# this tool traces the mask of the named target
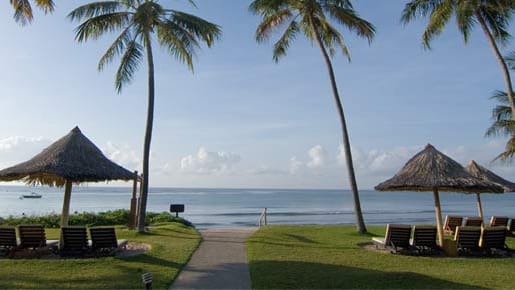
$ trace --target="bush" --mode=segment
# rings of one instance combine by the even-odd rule
[[[97,213],[85,212],[70,215],[69,225],[74,226],[76,225],[89,226],[128,225],[129,211],[124,209]],[[61,216],[60,214],[48,214],[50,215],[36,216],[26,216],[18,217],[10,216],[6,218],[0,218],[0,225],[11,226],[16,226],[22,224],[41,224],[46,228],[59,228],[60,224]],[[158,223],[171,222],[177,222],[189,226],[193,226],[190,222],[181,218],[177,218],[166,212],[158,213],[148,212],[146,219],[146,224],[150,225]]]

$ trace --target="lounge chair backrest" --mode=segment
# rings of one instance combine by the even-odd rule
[[[20,248],[37,248],[46,246],[46,235],[43,226],[38,224],[32,225],[22,225],[18,226],[20,242]]]
[[[502,226],[497,227],[486,227],[482,229],[480,242],[480,246],[484,249],[505,249],[506,233],[506,227]]]
[[[445,223],[444,228],[445,231],[454,233],[456,229],[456,227],[461,226],[463,222],[463,217],[459,216],[451,216],[447,215],[445,219]]]
[[[67,252],[76,252],[80,253],[88,249],[88,240],[86,227],[78,226],[76,227],[65,227],[61,228],[62,238],[63,246],[62,244],[61,250]]]
[[[409,248],[409,242],[411,234],[411,225],[402,225],[388,224],[385,237],[385,242],[386,246],[392,246],[396,248]]]
[[[435,248],[436,246],[437,229],[436,226],[414,226],[413,235],[413,246],[420,247],[426,247]]]
[[[515,218],[511,218],[510,221],[509,228],[508,226],[508,231],[514,234],[515,234]]]
[[[92,246],[93,250],[108,249],[115,249],[118,247],[118,243],[115,230],[112,226],[107,228],[103,227],[102,228],[90,228],[90,233],[92,241]]]
[[[502,226],[507,227],[508,225],[509,218],[507,217],[496,216],[492,216],[489,223],[491,227]]]
[[[464,226],[479,227],[481,227],[483,224],[483,220],[479,217],[466,217],[465,219]]]
[[[481,228],[479,227],[466,226],[462,226],[457,228],[455,235],[455,240],[458,248],[471,249],[475,249],[479,247],[479,242],[481,234]]]
[[[0,247],[7,248],[13,248],[17,246],[16,233],[15,227],[0,227]]]

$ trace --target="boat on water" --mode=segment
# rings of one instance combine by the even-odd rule
[[[31,199],[42,198],[42,195],[35,192],[31,192],[30,194],[21,194],[23,195],[19,198],[23,199],[26,198]]]

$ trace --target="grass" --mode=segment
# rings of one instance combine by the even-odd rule
[[[118,238],[150,244],[153,248],[146,253],[138,256],[125,258],[110,257],[91,259],[26,259],[22,260],[12,259],[0,259],[0,289],[28,288],[63,289],[105,288],[114,289],[142,289],[141,274],[147,272],[152,272],[154,280],[153,285],[155,289],[167,289],[175,277],[197,247],[200,241],[200,237],[195,229],[178,223],[168,223],[153,226],[149,233],[141,234],[118,228],[117,233]],[[59,229],[47,229],[47,239],[58,239]]]
[[[369,289],[412,289],[416,288],[431,289],[489,289],[494,288],[515,289],[515,258],[445,258],[406,256],[380,253],[363,249],[358,246],[359,243],[369,242],[372,236],[384,236],[385,226],[368,227],[371,234],[365,235],[357,234],[354,226],[270,226],[259,230],[246,242],[253,289],[332,289],[336,288]],[[509,247],[515,249],[515,238],[509,238],[507,242]]]

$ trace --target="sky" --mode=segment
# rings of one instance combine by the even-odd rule
[[[254,33],[260,19],[248,11],[249,0],[196,0],[197,8],[191,7],[186,0],[160,0],[162,5],[198,15],[223,27],[223,37],[211,48],[204,47],[196,54],[194,74],[155,44],[156,103],[151,158],[150,186],[170,187],[281,188],[349,188],[341,145],[342,138],[325,65],[319,49],[299,35],[286,56],[277,65],[272,58],[272,42],[256,44]],[[474,29],[467,46],[453,23],[433,42],[431,51],[422,49],[421,36],[427,21],[423,19],[406,26],[400,24],[400,15],[406,1],[354,0],[354,7],[361,16],[376,25],[376,37],[370,45],[344,28],[340,29],[352,54],[352,62],[338,54],[332,59],[347,119],[359,188],[369,189],[395,174],[409,158],[429,143],[463,164],[473,159],[508,179],[515,179],[515,166],[490,162],[504,148],[505,138],[484,138],[495,102],[489,99],[493,92],[504,88],[500,69],[480,29]],[[48,16],[38,11],[32,25],[22,26],[14,22],[8,1],[3,1],[0,10],[2,44],[0,48],[0,117],[0,169],[26,160],[77,126],[111,159],[131,170],[140,170],[145,126],[147,94],[145,64],[141,66],[133,81],[118,94],[114,87],[114,76],[118,63],[114,63],[101,73],[96,68],[99,58],[114,39],[115,35],[108,35],[96,41],[76,43],[74,30],[78,23],[72,23],[65,16],[74,8],[89,1],[57,1],[56,12]],[[511,42],[501,50],[506,53],[513,49]]]

